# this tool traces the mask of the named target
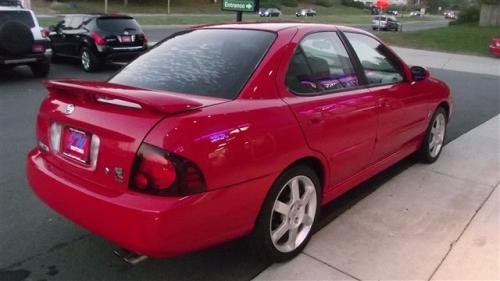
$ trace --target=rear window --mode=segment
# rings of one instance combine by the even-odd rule
[[[230,99],[235,98],[263,57],[274,40],[275,34],[270,32],[250,30],[205,29],[182,33],[168,40],[137,59],[110,80],[110,82],[144,88],[206,96]]]
[[[97,20],[97,24],[98,28],[104,31],[112,33],[121,33],[127,30],[137,30],[137,31],[141,29],[135,19],[131,18],[100,18],[98,19]]]
[[[1,25],[9,21],[18,21],[23,23],[31,28],[35,27],[35,25],[34,21],[30,12],[24,11],[0,11],[0,25]]]

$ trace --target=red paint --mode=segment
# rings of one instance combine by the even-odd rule
[[[498,38],[493,38],[489,46],[489,51],[490,49],[491,54],[497,57],[500,57],[500,37]]]
[[[28,179],[35,193],[50,206],[71,220],[128,249],[146,255],[158,257],[180,255],[245,235],[251,232],[267,192],[274,181],[290,165],[305,158],[316,161],[322,169],[323,203],[328,202],[418,149],[431,115],[441,103],[451,109],[451,99],[448,86],[433,78],[411,83],[409,67],[404,63],[405,82],[387,86],[367,87],[314,97],[295,96],[287,88],[284,82],[289,62],[297,45],[306,34],[321,31],[348,31],[369,34],[355,29],[313,24],[237,24],[199,28],[261,29],[276,32],[278,37],[235,101],[172,93],[164,93],[101,82],[51,81],[46,83],[50,93],[42,103],[37,121],[37,137],[39,142],[49,146],[49,128],[53,122],[99,136],[100,144],[95,166],[81,164],[62,154],[36,148],[29,153],[27,163]],[[161,196],[134,191],[129,185],[137,153],[143,142],[190,161],[195,165],[186,170],[189,180],[199,170],[204,182],[207,191],[187,196]],[[142,172],[159,173],[171,164],[167,160],[151,158],[151,163],[140,168]],[[133,178],[133,184],[145,186],[148,179],[141,176]],[[173,175],[157,186],[163,187],[176,179]],[[75,104],[75,112],[66,114],[67,104]],[[108,103],[117,100],[128,102],[126,107]]]

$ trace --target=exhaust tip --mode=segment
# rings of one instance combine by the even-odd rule
[[[122,249],[117,249],[112,252],[123,261],[128,264],[131,265],[136,265],[148,259],[148,256],[137,254],[139,253],[132,252],[128,250],[121,248]]]

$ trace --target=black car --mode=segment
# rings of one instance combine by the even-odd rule
[[[49,35],[53,53],[53,58],[57,59],[61,57],[70,57],[80,59],[83,69],[88,72],[97,71],[105,62],[128,62],[143,53],[147,48],[147,39],[142,29],[133,17],[120,15],[100,15],[86,14],[84,15],[71,15],[67,16],[59,23],[55,26],[51,26]]]
[[[262,12],[264,13],[260,13],[258,14],[262,17],[277,17],[281,16],[282,12],[279,9],[275,8],[267,8],[267,9]]]
[[[43,37],[38,23],[34,13],[30,10],[12,6],[6,7],[0,5],[0,72],[8,71],[15,67],[24,65],[29,66],[36,77],[44,77],[48,75],[50,68],[50,53],[48,49],[49,43],[47,39]]]
[[[312,17],[317,15],[317,12],[313,9],[300,9],[296,12],[296,16],[299,17]]]

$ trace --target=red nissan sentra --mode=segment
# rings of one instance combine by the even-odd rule
[[[35,193],[48,205],[71,220],[139,255],[165,257],[183,254],[247,235],[255,248],[265,256],[277,261],[287,260],[298,254],[309,240],[321,206],[414,152],[426,163],[434,162],[440,154],[452,108],[450,89],[442,82],[429,76],[429,72],[421,67],[409,67],[391,50],[371,34],[357,29],[315,24],[262,23],[209,26],[181,32],[170,37],[136,60],[106,82],[93,82],[69,80],[44,82],[49,93],[41,105],[37,121],[37,147],[29,153],[27,164],[28,179]]]

